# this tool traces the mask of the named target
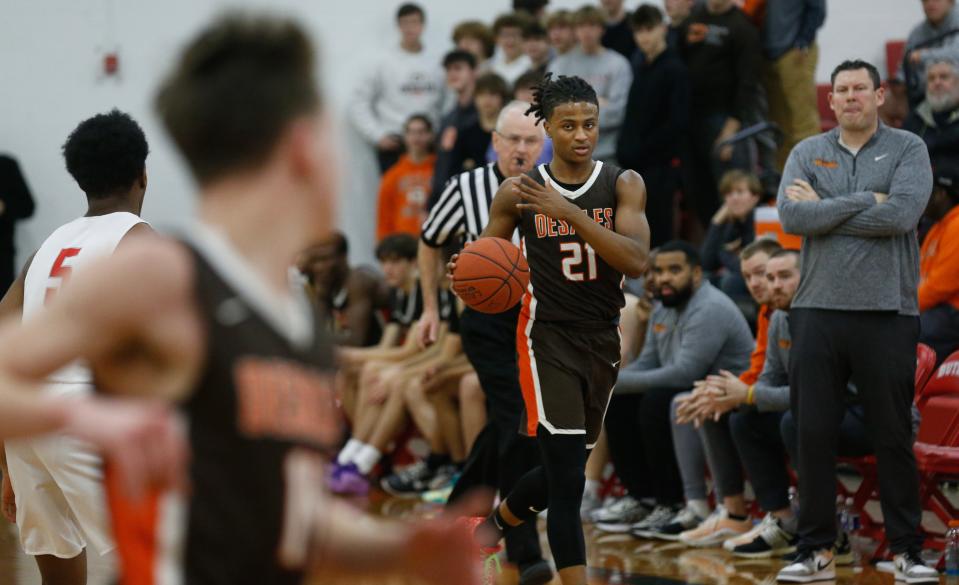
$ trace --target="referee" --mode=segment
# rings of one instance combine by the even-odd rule
[[[877,458],[880,502],[897,578],[910,584],[939,582],[938,572],[924,564],[921,552],[919,489],[912,434],[911,415],[919,324],[918,295],[919,266],[916,227],[931,192],[932,176],[926,145],[915,135],[882,125],[877,113],[885,98],[876,67],[864,61],[845,61],[833,71],[830,103],[840,125],[833,130],[801,141],[787,157],[777,205],[785,232],[803,235],[801,280],[790,310],[791,353],[790,358],[791,409],[798,427],[799,521],[798,557],[778,573],[778,581],[802,583],[835,579],[833,551],[836,538],[835,507],[835,464],[839,424],[845,410],[843,399],[848,381],[856,385]]]
[[[536,125],[534,117],[524,115],[530,105],[526,102],[513,101],[501,110],[492,139],[498,161],[451,178],[423,224],[418,260],[424,303],[419,332],[420,344],[428,345],[436,341],[439,319],[436,295],[426,292],[438,289],[442,267],[442,249],[478,239],[489,219],[489,209],[500,184],[505,178],[518,176],[531,170],[541,152],[545,138],[542,126]],[[495,458],[497,479],[495,483],[502,497],[508,494],[520,477],[540,463],[535,439],[519,435],[521,414],[524,407],[519,381],[515,344],[519,306],[500,314],[485,314],[466,308],[460,318],[460,332],[465,353],[476,371],[487,398],[489,422],[474,445],[469,457],[470,464]],[[552,570],[542,556],[535,522],[513,531],[506,539],[507,559],[519,567],[521,585],[547,584],[552,578]]]

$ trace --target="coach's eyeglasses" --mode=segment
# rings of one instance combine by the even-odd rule
[[[494,131],[509,145],[514,147],[522,143],[528,147],[532,148],[542,143],[542,138],[532,137],[524,137],[516,135],[507,135],[498,131]]]

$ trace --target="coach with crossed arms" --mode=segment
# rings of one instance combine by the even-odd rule
[[[803,236],[801,281],[792,305],[789,328],[793,342],[790,361],[791,407],[798,426],[799,445],[798,462],[800,504],[798,558],[778,574],[779,581],[806,582],[835,578],[832,548],[836,538],[835,503],[835,463],[839,424],[844,412],[843,393],[849,380],[857,386],[877,458],[882,512],[895,561],[896,577],[909,583],[938,582],[938,574],[919,559],[921,513],[918,495],[918,474],[912,448],[910,407],[913,395],[919,320],[917,292],[919,268],[916,228],[932,189],[931,167],[925,145],[917,136],[885,126],[878,119],[878,107],[885,101],[876,67],[863,61],[845,61],[834,70],[829,100],[840,126],[801,142],[788,157],[778,197],[778,208],[785,231]]]

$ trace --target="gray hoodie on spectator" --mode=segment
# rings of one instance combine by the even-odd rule
[[[604,48],[596,55],[587,55],[578,47],[551,61],[547,68],[555,75],[578,76],[588,82],[595,90],[599,98],[607,102],[599,108],[599,137],[594,153],[594,158],[606,160],[614,158],[619,134],[625,116],[629,93],[634,73],[629,63],[620,53]]]
[[[768,331],[766,355],[763,370],[754,387],[754,399],[757,410],[764,412],[782,412],[790,409],[790,392],[788,372],[791,343],[787,312],[778,310],[771,315]]]
[[[654,309],[647,328],[645,343],[639,358],[620,371],[615,389],[620,394],[640,393],[650,388],[691,389],[694,382],[723,369],[738,374],[747,369],[755,344],[743,314],[731,299],[707,281],[703,281],[684,307],[671,308],[658,304]]]
[[[840,128],[803,140],[789,153],[777,199],[780,218],[785,232],[803,236],[801,281],[791,307],[852,311],[894,311],[903,315],[918,315],[918,297],[919,262],[916,227],[930,197],[932,186],[931,166],[925,143],[914,134],[880,124],[876,134],[855,154],[839,143]],[[789,201],[784,190],[798,178],[808,181],[822,201]],[[875,193],[888,194],[888,200],[881,204],[876,202]]]

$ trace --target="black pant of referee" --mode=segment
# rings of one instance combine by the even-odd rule
[[[460,318],[460,332],[464,351],[476,371],[487,400],[488,427],[492,426],[495,433],[498,453],[497,487],[501,497],[510,493],[518,480],[530,470],[541,464],[536,438],[520,435],[520,420],[524,406],[519,380],[516,352],[516,333],[519,310],[518,306],[502,314],[486,314],[465,308]],[[536,523],[532,522],[510,531],[505,540],[508,560],[522,567],[543,560]],[[483,448],[478,440],[473,449]]]
[[[798,425],[799,523],[799,550],[806,552],[832,548],[836,539],[836,480],[835,469],[839,427],[845,411],[843,396],[848,381],[856,385],[877,459],[880,501],[891,551],[895,554],[921,550],[919,530],[921,515],[918,493],[918,474],[912,445],[911,406],[913,398],[919,318],[880,311],[846,311],[793,308],[789,320],[792,343],[790,358],[791,407]]]

